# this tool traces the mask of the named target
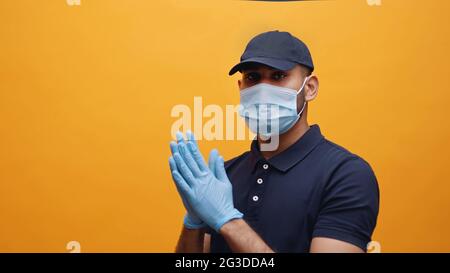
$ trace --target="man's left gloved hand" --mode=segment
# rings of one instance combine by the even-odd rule
[[[236,218],[242,218],[243,214],[234,207],[232,192],[232,186],[226,174],[223,157],[213,154],[218,152],[214,150],[210,153],[214,161],[210,162],[210,168],[206,165],[197,145],[192,133],[188,132],[187,142],[178,142],[178,149],[172,149],[173,155],[173,159],[176,164],[176,169],[172,168],[172,176],[183,199],[185,200],[196,215],[212,228],[218,232],[225,223]]]

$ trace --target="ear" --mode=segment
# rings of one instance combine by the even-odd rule
[[[238,79],[238,85],[240,91],[241,89],[242,83],[241,79]]]
[[[305,100],[308,102],[313,100],[317,97],[319,85],[319,81],[317,76],[314,75],[310,77],[310,78],[307,82],[304,88],[305,96]]]

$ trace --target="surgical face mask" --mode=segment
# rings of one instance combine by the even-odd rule
[[[297,113],[297,96],[302,92],[307,80],[311,77],[307,77],[298,91],[297,90],[263,83],[258,84],[245,89],[241,90],[240,95],[240,107],[239,112],[240,116],[244,118],[248,127],[253,133],[267,137],[283,134],[295,125],[301,116],[307,102],[305,101],[301,110]]]

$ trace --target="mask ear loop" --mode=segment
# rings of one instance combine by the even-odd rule
[[[301,88],[300,88],[298,92],[297,90],[297,95],[301,93],[302,92],[304,87],[306,84],[307,80],[308,80],[313,76],[311,75],[307,77],[306,77],[303,83]]]
[[[305,100],[303,106],[301,110],[297,115],[297,117],[295,121],[287,130],[291,129],[298,121],[300,118],[304,110],[306,105],[306,101]],[[297,90],[297,96],[302,92],[305,85],[306,85],[306,81],[313,75],[306,77],[305,79],[302,86],[298,92]]]
[[[306,77],[303,83],[301,88],[300,89],[297,93],[297,96],[302,92],[304,87],[306,84],[307,80],[308,80],[313,76],[311,75],[307,77]],[[305,100],[303,106],[301,110],[298,114],[297,120],[298,120],[303,112],[306,105],[306,101]]]

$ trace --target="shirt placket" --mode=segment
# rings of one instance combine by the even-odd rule
[[[265,189],[269,175],[270,170],[270,166],[267,161],[259,161],[257,164],[255,174],[252,178],[250,190],[247,199],[248,208],[247,213],[247,217],[249,220],[256,221],[258,220],[261,206],[264,200],[264,195]]]

